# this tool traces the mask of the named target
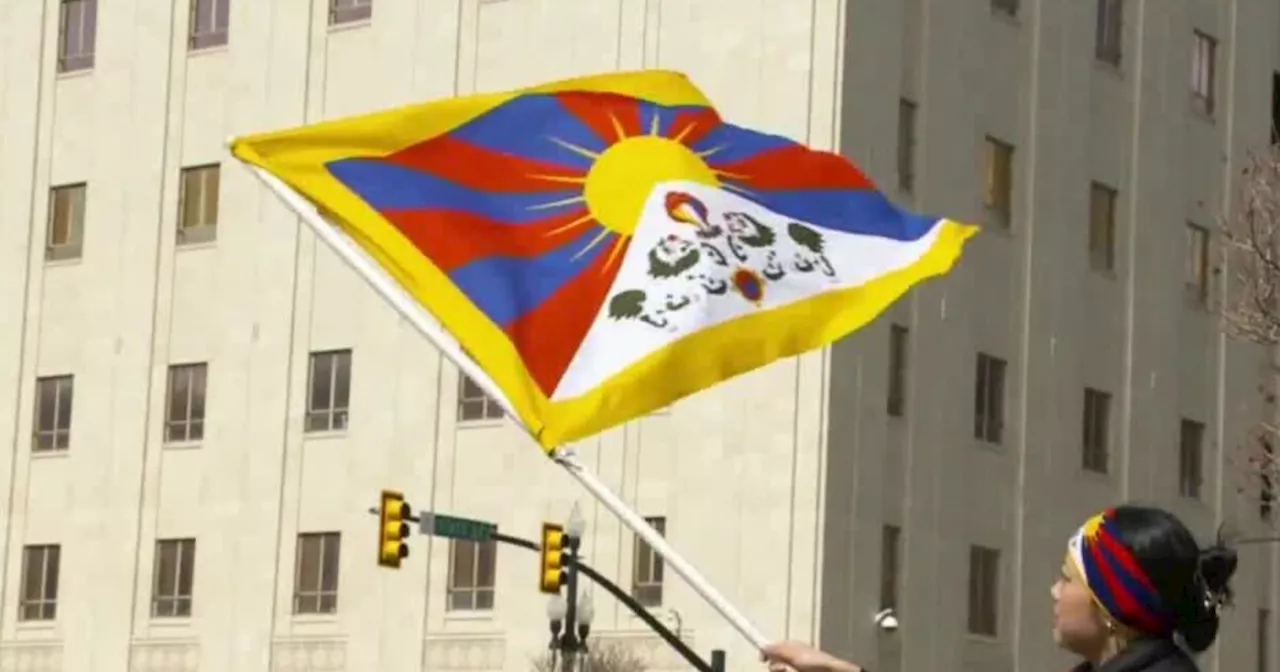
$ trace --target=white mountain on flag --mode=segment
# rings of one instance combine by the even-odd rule
[[[773,310],[835,291],[857,287],[915,263],[936,242],[937,230],[909,242],[827,229],[774,212],[740,194],[698,183],[681,181],[658,184],[648,198],[611,286],[586,335],[552,396],[553,400],[569,399],[585,393],[642,359],[693,334],[756,313]]]
[[[614,320],[634,320],[650,327],[672,331],[680,328],[672,316],[698,302],[720,300],[744,302],[751,306],[759,306],[772,283],[783,280],[790,274],[818,274],[831,284],[838,281],[835,269],[824,253],[825,241],[820,231],[795,221],[772,226],[743,211],[725,211],[718,218],[700,201],[685,192],[671,191],[663,199],[672,222],[689,225],[678,233],[669,233],[651,246],[647,254],[648,269],[643,287],[623,288],[610,296],[607,315]]]

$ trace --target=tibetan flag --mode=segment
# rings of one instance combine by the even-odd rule
[[[646,71],[593,76],[504,93],[469,96],[237,139],[231,149],[240,160],[262,168],[314,203],[452,334],[510,401],[521,421],[546,449],[589,436],[768,363],[828,344],[864,326],[917,283],[950,271],[975,228],[943,219],[918,216],[895,207],[848,160],[781,137],[728,124],[687,77],[674,72]]]

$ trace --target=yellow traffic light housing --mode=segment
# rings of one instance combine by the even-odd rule
[[[398,569],[401,565],[401,561],[408,556],[409,552],[405,539],[409,536],[410,530],[406,520],[411,517],[411,509],[401,493],[390,491],[383,491],[381,495],[378,562],[379,566]]]
[[[563,526],[551,523],[544,523],[542,527],[540,551],[540,567],[539,588],[540,592],[548,594],[558,594],[563,582],[563,560],[565,535]]]

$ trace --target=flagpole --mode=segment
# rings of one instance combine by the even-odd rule
[[[663,536],[602,482],[595,474],[579,462],[571,449],[559,448],[553,452],[552,459],[563,468],[650,546],[653,550],[707,602],[757,649],[763,649],[769,642],[755,626],[721,594],[710,583],[700,572],[683,558],[667,541]]]
[[[314,205],[278,178],[259,167],[245,163],[247,167],[315,232],[342,260],[346,262],[406,319],[489,396],[498,402],[511,417],[516,418],[512,405],[488,375],[464,352],[459,344],[438,321],[397,284],[384,274],[380,266],[339,228],[327,222]]]
[[[511,403],[485,371],[468,356],[458,343],[428,311],[391,279],[369,255],[337,227],[326,221],[314,204],[265,169],[241,161],[323,241],[397,311],[488,395],[498,403],[513,420],[533,438],[532,434],[516,414]],[[571,450],[559,447],[551,453],[552,460],[566,471],[643,540],[712,607],[757,649],[762,649],[770,641],[658,532],[595,475],[578,461]]]

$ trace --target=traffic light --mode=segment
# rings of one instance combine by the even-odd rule
[[[543,593],[552,594],[558,593],[563,582],[563,550],[565,537],[563,526],[552,523],[543,523],[541,537],[539,590]]]
[[[378,564],[383,567],[398,569],[401,565],[401,560],[407,557],[409,552],[405,539],[410,535],[410,529],[406,521],[411,515],[410,506],[405,502],[402,493],[384,490],[381,495]]]

